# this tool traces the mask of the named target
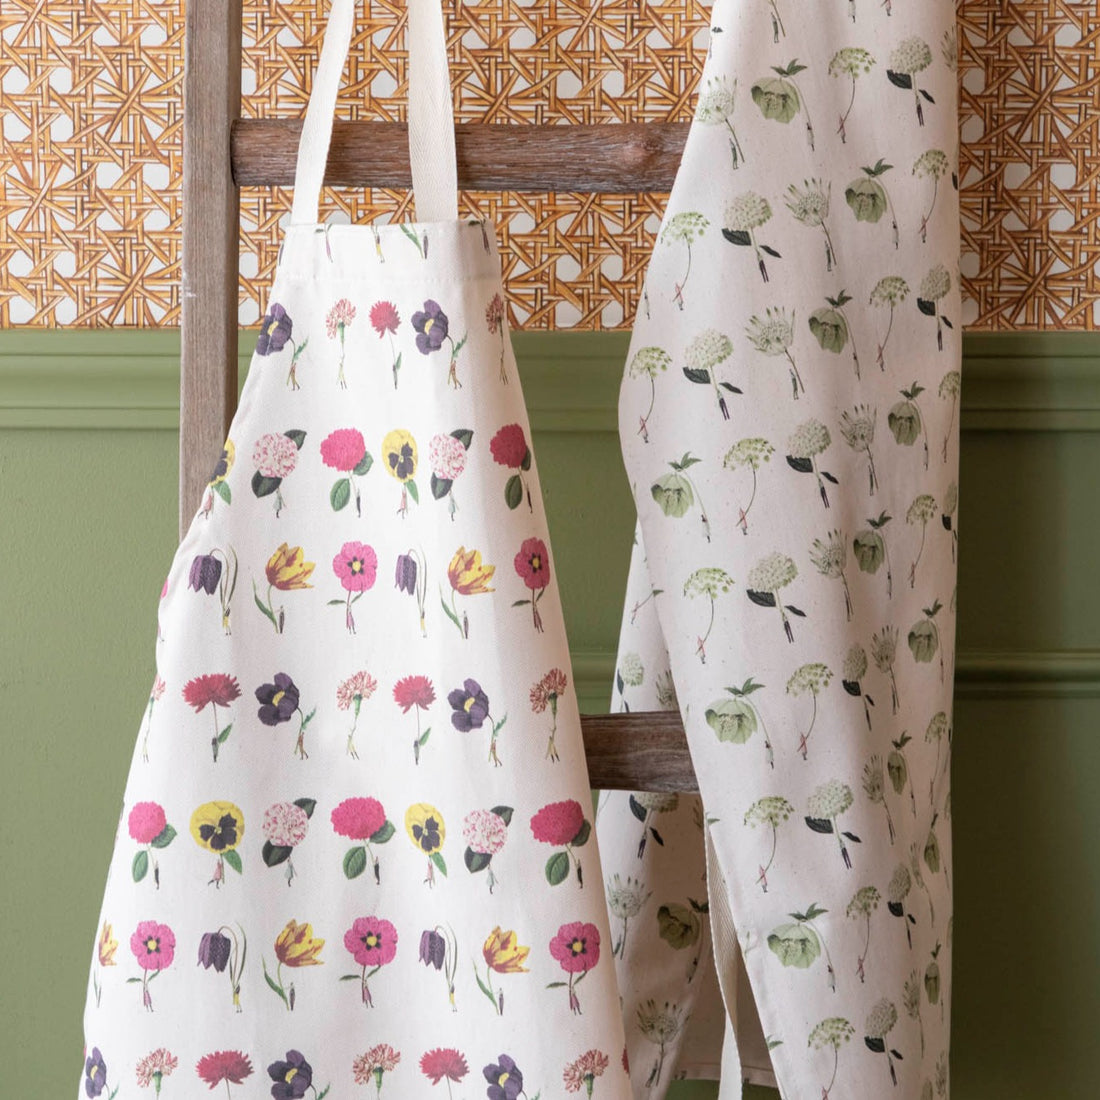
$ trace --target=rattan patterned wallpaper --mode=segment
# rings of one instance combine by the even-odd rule
[[[147,326],[178,323],[181,200],[183,0],[4,0],[0,8],[0,103],[4,143],[0,155],[0,326]],[[963,274],[968,324],[979,329],[1098,329],[1100,317],[1100,0],[961,0],[959,46],[962,138]],[[501,122],[563,122],[687,120],[705,49],[709,2],[685,0],[463,0],[450,19],[452,64],[461,80],[457,118]],[[465,209],[493,216],[500,223],[513,322],[525,328],[614,328],[629,324],[665,196],[464,195]],[[245,1],[244,114],[260,117],[293,116],[302,112],[321,32],[325,0]],[[402,0],[361,0],[358,40],[340,108],[344,116],[400,118],[404,73]],[[240,321],[254,322],[273,268],[280,220],[290,207],[286,190],[242,194]],[[403,192],[328,192],[327,212],[357,221],[407,216]]]

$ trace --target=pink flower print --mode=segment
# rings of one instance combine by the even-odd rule
[[[340,388],[347,388],[344,373],[345,343],[345,331],[354,319],[356,315],[356,308],[345,298],[341,298],[331,308],[326,316],[325,322],[327,334],[330,340],[339,337],[340,343],[340,360],[338,378]]]
[[[567,1092],[579,1092],[584,1086],[588,1097],[592,1097],[595,1078],[602,1076],[609,1063],[608,1057],[599,1050],[590,1049],[566,1067],[563,1073],[563,1079]]]
[[[333,558],[333,569],[342,586],[347,592],[345,607],[345,622],[348,632],[355,634],[355,625],[352,607],[375,582],[377,569],[377,556],[373,548],[363,543],[351,541],[343,544],[340,552]]]
[[[595,925],[585,922],[572,922],[561,925],[556,936],[550,941],[549,949],[552,956],[569,976],[568,985],[570,1010],[575,1013],[581,1012],[575,987],[597,963],[599,958],[600,938],[598,930]]]
[[[157,1097],[160,1093],[162,1079],[172,1074],[178,1066],[178,1058],[165,1048],[161,1047],[148,1054],[138,1062],[135,1072],[138,1085],[143,1088],[148,1088],[151,1084],[155,1085]]]
[[[288,887],[295,875],[292,860],[292,850],[306,838],[310,813],[301,805],[295,802],[278,802],[269,806],[264,814],[261,827],[266,840],[263,851],[264,863],[271,868],[284,861],[288,864],[285,875]],[[300,800],[312,808],[312,800]]]
[[[507,839],[507,824],[511,820],[512,808],[500,806],[490,810],[476,809],[465,816],[463,823],[463,834],[468,846],[463,860],[471,873],[488,870],[488,892],[492,893],[497,881],[491,863],[492,857],[502,850]]]
[[[426,742],[430,733],[430,727],[422,732],[420,726],[420,712],[429,708],[436,698],[434,686],[429,678],[421,675],[409,675],[398,681],[393,688],[394,701],[402,708],[402,713],[406,714],[415,706],[417,721],[417,735],[414,741],[414,762],[418,764],[420,749]]]
[[[526,495],[529,511],[533,511],[533,505],[530,491],[523,474],[531,469],[532,457],[522,426],[517,423],[502,426],[490,440],[490,451],[496,463],[516,472],[509,477],[505,486],[505,500],[509,508],[513,510],[518,507]]]
[[[395,389],[397,388],[398,374],[401,364],[401,353],[396,352],[392,336],[396,332],[400,322],[400,318],[396,307],[389,301],[380,300],[371,307],[369,317],[372,326],[380,338],[384,338],[388,333],[390,337],[391,353],[393,357],[392,368]]]
[[[331,811],[330,818],[334,831],[339,835],[363,842],[347,850],[343,862],[344,873],[348,879],[357,878],[365,869],[369,858],[376,883],[380,883],[380,863],[370,844],[383,844],[389,841],[395,833],[394,826],[388,821],[382,803],[371,797],[353,797],[344,800]]]
[[[531,598],[514,602],[513,607],[529,603],[533,611],[533,624],[538,633],[544,629],[537,605],[550,582],[550,568],[548,551],[544,542],[538,538],[529,538],[524,540],[519,551],[514,558],[514,568],[526,586],[531,592]]]
[[[574,849],[584,846],[590,836],[591,826],[585,817],[582,806],[573,799],[544,805],[530,820],[530,827],[536,840],[566,850],[555,852],[548,860],[545,869],[546,878],[551,885],[557,885],[563,882],[568,875],[570,858],[574,861],[578,884],[583,888],[583,875],[581,863]]]
[[[453,493],[453,483],[463,472],[466,466],[467,450],[471,443],[473,434],[470,430],[461,429],[450,434],[439,433],[432,437],[429,446],[429,457],[432,470],[431,485],[433,496],[437,499],[448,498],[450,515],[453,522],[457,507]]]
[[[252,459],[258,474],[252,478],[252,488],[255,495],[259,497],[275,494],[275,513],[278,518],[284,505],[281,489],[281,481],[296,469],[299,449],[306,433],[299,431],[292,433],[267,433],[255,442]]]
[[[394,1071],[401,1058],[401,1054],[388,1044],[377,1044],[363,1054],[356,1057],[353,1062],[353,1075],[356,1083],[364,1084],[375,1083],[376,1095],[380,1098],[383,1077],[384,1073]]]
[[[354,738],[362,701],[370,697],[377,688],[377,682],[366,670],[362,670],[340,683],[336,690],[338,708],[342,710],[354,709],[353,724],[348,735],[347,753],[358,760],[358,754],[354,744]]]
[[[139,922],[130,940],[131,949],[143,973],[141,980],[144,1006],[152,1012],[152,1003],[148,987],[150,970],[154,977],[162,970],[167,968],[173,960],[176,942],[174,933],[170,927],[151,920]]]
[[[321,443],[321,456],[324,464],[339,471],[344,475],[335,482],[330,492],[330,503],[335,512],[342,510],[354,494],[357,515],[361,516],[361,499],[356,477],[366,476],[373,464],[373,459],[367,450],[362,433],[352,427],[332,431]]]
[[[157,673],[148,699],[142,743],[142,759],[147,763],[149,758],[147,745],[154,705],[163,697],[166,689],[165,681]],[[165,581],[165,591],[167,588],[167,581]]]
[[[555,667],[545,674],[530,690],[529,696],[533,713],[543,713],[550,707],[552,719],[552,724],[545,758],[557,762],[560,758],[555,744],[557,709],[558,701],[566,690],[568,681],[564,671]]]
[[[176,836],[175,830],[167,824],[165,812],[162,806],[154,801],[134,803],[128,818],[128,826],[131,837],[140,844],[148,846],[135,854],[132,864],[132,875],[135,882],[143,880],[147,873],[151,861],[153,868],[154,885],[159,889],[159,864],[152,852],[153,848],[166,848]]]
[[[391,962],[395,956],[398,937],[394,925],[388,920],[369,916],[357,918],[344,936],[345,946],[362,969],[360,974],[346,976],[359,978],[361,985],[361,998],[364,1005],[372,1007],[373,1003],[367,981],[383,966]]]

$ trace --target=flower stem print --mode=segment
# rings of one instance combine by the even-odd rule
[[[947,714],[943,711],[938,711],[930,720],[925,733],[925,742],[929,744],[934,742],[936,746],[936,755],[934,768],[929,784],[929,794],[930,806],[935,807],[935,785],[940,773],[942,745],[945,739],[949,735]]]
[[[913,785],[910,781],[910,769],[904,750],[912,739],[904,730],[899,738],[891,741],[892,748],[887,758],[887,771],[896,794],[901,795],[908,783],[909,788],[911,809],[915,819],[917,813],[915,795]]]
[[[877,410],[867,405],[856,405],[851,411],[845,410],[840,416],[840,429],[842,437],[852,450],[865,455],[868,463],[869,495],[874,496],[878,484],[872,449],[877,421]]]
[[[134,855],[131,867],[133,882],[141,882],[146,876],[152,864],[154,887],[159,889],[159,865],[152,849],[165,849],[177,835],[176,830],[167,821],[164,809],[159,803],[152,801],[139,801],[133,805],[128,816],[129,836],[142,846]]]
[[[190,819],[190,834],[200,847],[216,855],[217,859],[213,876],[207,883],[219,888],[224,880],[224,868],[226,863],[239,874],[243,873],[243,862],[237,849],[243,836],[244,828],[243,815],[239,807],[229,801],[208,801],[195,809]]]
[[[377,572],[377,556],[373,548],[366,544],[353,541],[344,543],[340,551],[333,559],[333,571],[346,592],[346,598],[327,600],[328,606],[343,606],[345,615],[345,626],[349,634],[356,634],[353,606],[374,584]]]
[[[568,982],[558,981],[548,983],[546,989],[567,986],[570,1011],[580,1015],[581,1009],[576,987],[598,962],[600,953],[600,936],[596,925],[585,922],[570,922],[560,926],[557,933],[549,945],[550,954],[568,975]]]
[[[303,430],[293,429],[283,433],[267,433],[255,442],[252,459],[257,468],[251,482],[253,493],[258,498],[275,494],[275,517],[279,517],[284,506],[284,501],[281,490],[282,481],[296,468],[299,452],[307,435]]]
[[[339,684],[336,689],[337,708],[344,711],[351,710],[353,713],[353,721],[347,738],[346,753],[355,759],[359,758],[354,743],[354,739],[362,702],[372,696],[377,687],[377,681],[365,670],[361,670]]]
[[[930,910],[930,923],[935,926],[935,912],[934,903],[930,892],[924,880],[920,864],[920,848],[918,844],[910,843],[910,866],[913,879],[919,888],[924,891]]]
[[[801,754],[804,761],[808,759],[808,742],[813,730],[817,715],[817,704],[818,694],[826,689],[834,673],[823,663],[810,663],[800,666],[789,678],[786,687],[786,693],[794,698],[808,692],[812,698],[812,708],[810,721],[806,730],[801,733],[797,750]]]
[[[356,1057],[353,1062],[353,1076],[356,1084],[367,1084],[374,1083],[376,1090],[376,1097],[381,1100],[381,1091],[384,1074],[393,1071],[400,1062],[401,1054],[388,1044],[377,1044],[364,1053]],[[402,223],[402,227],[415,241],[415,234]],[[425,234],[424,243],[424,256],[427,251],[427,238]]]
[[[283,306],[272,302],[261,322],[255,350],[257,355],[266,356],[279,352],[288,342],[293,351],[286,383],[293,391],[300,388],[296,375],[297,364],[308,343],[308,338],[297,345],[292,337],[293,323]]]
[[[628,713],[630,709],[625,693],[626,686],[639,687],[644,683],[645,669],[641,656],[636,653],[628,652],[623,655],[616,669],[616,688],[620,697],[620,713]]]
[[[757,193],[749,191],[736,196],[725,205],[722,234],[725,240],[734,245],[753,248],[762,279],[765,283],[770,281],[763,254],[781,259],[781,254],[769,245],[758,243],[754,232],[772,218],[772,209],[767,199]]]
[[[891,846],[895,843],[896,833],[892,817],[886,797],[883,763],[881,756],[873,754],[864,765],[862,784],[864,792],[870,802],[874,805],[882,805],[885,814]]]
[[[489,999],[498,1017],[504,1014],[504,990],[494,990],[491,976],[493,972],[500,974],[516,974],[529,973],[529,968],[524,965],[528,958],[531,948],[520,944],[516,932],[512,930],[504,931],[497,925],[486,939],[482,947],[482,954],[487,967],[485,981],[481,980],[476,963],[474,965],[475,978],[481,991]]]
[[[558,701],[565,693],[568,682],[565,672],[558,668],[552,668],[530,688],[529,699],[533,713],[543,713],[549,708],[551,715],[551,728],[544,758],[556,763],[560,759],[555,741]]]
[[[383,805],[376,798],[360,796],[345,798],[330,812],[330,820],[335,834],[359,842],[345,852],[342,864],[344,874],[349,881],[362,876],[369,863],[376,884],[380,884],[380,862],[371,845],[386,844],[395,834],[395,827],[387,818]]]
[[[273,727],[290,721],[297,713],[300,723],[294,751],[302,760],[309,758],[304,746],[305,731],[316,714],[316,706],[306,715],[300,705],[300,690],[289,675],[283,672],[275,673],[272,683],[263,684],[255,690],[255,696],[259,704],[258,717],[263,724]]]
[[[373,1000],[368,981],[395,957],[398,941],[398,933],[391,921],[373,916],[357,917],[344,935],[344,945],[361,968],[359,972],[342,975],[340,981],[359,982],[361,1002],[365,1007],[373,1007]]]
[[[921,539],[916,556],[911,564],[909,575],[910,587],[915,588],[916,570],[923,552],[926,537],[927,525],[935,514],[937,509],[935,500],[930,494],[919,494],[913,501],[907,511],[906,520],[907,524],[914,525],[921,524]]]
[[[434,687],[430,679],[421,675],[408,675],[397,681],[393,689],[394,702],[401,708],[403,714],[407,714],[410,709],[415,709],[417,728],[416,736],[413,741],[414,763],[419,764],[420,750],[426,743],[430,735],[431,727],[421,731],[420,724],[420,712],[428,710],[436,698]]]
[[[691,246],[693,241],[702,237],[711,222],[699,212],[684,211],[674,215],[664,227],[660,239],[660,244],[682,243],[686,246],[687,256],[686,268],[682,280],[674,284],[673,300],[681,311],[684,307],[683,292],[690,275],[692,255]]]
[[[786,204],[797,221],[808,227],[821,229],[824,236],[826,264],[826,272],[832,271],[837,258],[827,224],[831,194],[831,182],[824,184],[819,178],[803,180],[803,190],[799,190],[793,183],[788,186]]]
[[[723,457],[723,467],[727,469],[737,469],[746,466],[752,473],[752,490],[747,504],[743,507],[739,507],[738,524],[744,535],[748,534],[747,516],[754,502],[757,489],[757,473],[762,463],[769,461],[775,449],[768,441],[760,437],[748,437],[738,441]]]
[[[405,553],[398,555],[395,568],[395,586],[398,590],[414,596],[418,607],[421,636],[427,638],[426,625],[426,603],[427,569],[426,557],[421,549],[409,548]]]
[[[97,942],[97,957],[99,968],[104,968],[117,965],[116,954],[118,946],[118,940],[113,937],[112,925],[104,921]],[[101,1002],[102,988],[99,975],[99,970],[93,968],[92,975],[96,1006],[99,1007]]]
[[[273,600],[273,591],[287,592],[314,587],[308,582],[316,563],[304,561],[304,550],[301,546],[289,547],[286,542],[279,546],[266,563],[265,572],[268,582],[267,603],[260,599],[255,579],[253,579],[254,599],[256,606],[271,622],[279,634],[283,633],[285,622],[285,610],[281,605],[276,611]]]
[[[345,359],[345,332],[356,316],[356,309],[347,298],[340,298],[330,309],[326,315],[325,322],[327,335],[330,340],[338,338],[340,343],[340,358],[338,376],[339,388],[346,388],[346,380],[344,371]]]
[[[649,382],[650,394],[649,405],[644,415],[640,416],[638,432],[645,443],[649,443],[648,422],[655,404],[655,378],[658,373],[666,370],[672,361],[667,352],[656,346],[640,348],[632,358],[628,368],[628,375],[632,378],[647,377]]]
[[[224,550],[215,546],[208,554],[198,555],[193,559],[189,575],[188,588],[211,595],[218,589],[223,633],[228,636],[232,633],[230,623],[231,603],[235,590],[239,568],[237,554],[231,545]],[[224,559],[224,566],[219,558]]]
[[[937,303],[950,292],[952,284],[950,275],[944,265],[936,264],[922,280],[917,300],[918,309],[923,315],[935,317],[937,325],[937,349],[943,351],[943,325],[952,330],[954,326],[946,315],[941,314]]]
[[[799,64],[794,58],[787,67],[771,66],[777,77],[763,77],[752,85],[750,93],[754,102],[760,110],[764,118],[789,123],[800,113],[804,114],[806,134],[810,149],[814,151],[814,133],[808,109],[794,79],[797,74],[806,70],[807,66]]]
[[[839,1063],[839,1049],[848,1042],[855,1033],[855,1029],[848,1020],[840,1017],[830,1017],[819,1022],[810,1033],[807,1044],[816,1050],[831,1049],[833,1054],[832,1072],[828,1084],[822,1086],[821,1100],[829,1100],[830,1094],[836,1080]]]
[[[817,459],[831,444],[831,437],[827,427],[819,420],[812,418],[797,426],[788,441],[787,463],[795,471],[801,473],[813,473],[816,479],[821,499],[825,508],[829,508],[830,504],[824,481],[838,484],[838,479],[829,472],[818,468]]]
[[[844,842],[845,838],[854,843],[861,843],[860,838],[851,832],[839,830],[838,818],[852,806],[854,799],[850,786],[837,779],[833,779],[816,787],[809,797],[807,804],[806,824],[813,831],[819,833],[832,833],[837,839],[842,859],[847,869],[852,870],[850,855]]]
[[[331,432],[321,443],[321,455],[324,465],[337,470],[342,476],[333,485],[329,495],[330,503],[334,511],[341,511],[354,495],[357,517],[362,515],[360,492],[355,478],[365,476],[373,466],[373,458],[367,450],[362,433],[353,428],[343,428]]]
[[[808,326],[823,350],[838,354],[843,350],[850,340],[853,363],[857,380],[861,377],[860,366],[854,333],[843,307],[853,299],[843,288],[835,297],[826,296],[827,307],[817,308],[809,317]]]
[[[490,335],[500,335],[500,354],[499,361],[500,379],[505,384],[509,382],[505,368],[505,344],[507,336],[506,325],[506,309],[504,301],[499,293],[495,293],[486,308],[485,315],[486,322]]]
[[[843,663],[842,680],[842,686],[846,693],[862,700],[868,730],[872,729],[870,707],[875,705],[870,695],[864,693],[861,682],[868,669],[868,661],[867,654],[862,645],[855,643],[848,650]]]
[[[897,220],[893,204],[888,191],[880,178],[894,167],[881,158],[872,166],[861,166],[864,176],[850,182],[845,189],[845,200],[857,221],[877,224],[885,212],[890,214],[893,245],[896,251],[899,246],[899,233]]]
[[[875,1003],[866,1019],[864,1042],[868,1049],[875,1053],[885,1054],[892,1082],[896,1088],[897,1076],[894,1064],[895,1060],[902,1061],[902,1055],[895,1049],[887,1047],[886,1036],[897,1023],[898,1015],[895,1005],[889,1000],[884,998]]]
[[[622,922],[621,932],[612,950],[612,956],[624,959],[629,921],[638,915],[652,895],[652,891],[646,891],[643,882],[627,876],[625,883],[617,872],[606,884],[609,912]]]
[[[457,968],[457,937],[449,925],[437,925],[432,928],[424,930],[421,934],[419,945],[419,961],[429,968],[434,968],[442,974],[447,989],[448,999],[452,1012],[457,1012],[455,997],[456,988],[455,979]]]
[[[296,1003],[296,994],[294,982],[285,983],[281,972],[284,965],[291,969],[295,969],[324,964],[319,955],[326,940],[314,938],[312,926],[308,923],[300,924],[292,918],[277,935],[274,946],[275,954],[278,964],[273,978],[268,970],[265,959],[261,958],[263,972],[266,983],[284,1004],[288,1011],[293,1011]]]
[[[851,94],[846,108],[839,118],[837,130],[842,143],[846,143],[846,123],[853,106],[856,92],[856,82],[859,76],[869,72],[875,63],[873,56],[865,49],[857,47],[848,47],[838,50],[829,61],[828,74],[834,77],[848,77],[851,82]]]
[[[927,242],[927,227],[935,206],[937,195],[939,178],[946,174],[949,168],[949,163],[947,157],[940,149],[929,149],[918,158],[912,167],[912,174],[920,178],[930,178],[933,182],[931,199],[928,209],[922,213],[919,231],[922,244]]]
[[[920,979],[917,971],[913,969],[904,984],[902,1000],[907,1016],[918,1023],[921,1052],[921,1058],[924,1059],[925,1049],[925,1040],[923,1024],[920,1013],[921,1001],[921,992]]]
[[[863,945],[857,960],[856,973],[861,983],[865,982],[865,962],[868,954],[871,935],[871,913],[878,908],[880,897],[878,889],[871,884],[860,888],[853,896],[846,909],[846,916],[850,919],[863,919],[865,928]]]
[[[653,1065],[646,1079],[646,1089],[652,1090],[659,1086],[662,1081],[667,1049],[679,1036],[687,1020],[687,1013],[676,1004],[665,1003],[660,1007],[654,999],[648,999],[638,1005],[636,1012],[637,1027],[642,1036],[657,1047],[657,1054]]]
[[[460,546],[448,565],[448,579],[451,589],[451,598],[449,607],[440,589],[441,606],[449,620],[456,626],[463,638],[469,638],[469,620],[465,609],[460,620],[455,601],[457,595],[469,596],[492,593],[494,589],[488,584],[495,572],[495,566],[487,563],[483,563],[480,551],[474,550],[467,551],[464,546]]]
[[[430,485],[433,497],[437,500],[447,499],[450,517],[453,523],[457,509],[457,505],[453,492],[454,481],[462,474],[466,467],[467,455],[473,436],[473,431],[469,429],[457,429],[448,434],[438,433],[432,437],[429,447],[430,465],[432,470]]]
[[[878,307],[889,306],[889,320],[885,333],[877,346],[877,363],[882,371],[885,371],[885,351],[893,325],[895,305],[905,300],[909,292],[908,284],[899,276],[887,276],[879,280],[870,295],[870,304]]]
[[[790,350],[794,337],[795,314],[793,310],[788,314],[783,308],[766,307],[764,320],[757,315],[753,315],[745,331],[750,342],[759,351],[769,357],[783,356],[788,360],[793,399],[798,400],[800,391],[804,393],[805,389],[795,361]]]
[[[815,539],[810,550],[810,558],[820,574],[829,579],[839,579],[843,587],[847,621],[851,621],[853,614],[852,598],[844,571],[847,563],[847,549],[844,535],[838,529],[828,533],[827,540]]]
[[[750,676],[742,685],[725,688],[733,699],[721,699],[708,705],[705,712],[705,720],[714,731],[718,740],[723,743],[744,744],[750,739],[759,724],[763,733],[766,760],[769,767],[774,767],[774,753],[761,711],[749,698],[755,692],[763,689],[764,685],[758,683]]]
[[[716,567],[706,567],[695,570],[683,584],[683,596],[690,598],[706,596],[709,602],[709,617],[706,631],[696,639],[696,652],[702,664],[706,662],[705,645],[713,627],[715,615],[715,601],[721,593],[728,592],[735,582],[724,570]]]
[[[951,402],[949,420],[945,431],[941,454],[943,463],[947,463],[948,448],[953,432],[955,416],[961,388],[961,373],[957,370],[953,370],[944,375],[939,386],[938,391],[940,398]]]
[[[164,695],[166,688],[165,682],[158,673],[154,678],[154,682],[150,692],[146,710],[142,742],[142,760],[148,762],[149,758],[148,751],[148,739],[151,728],[151,723],[154,706]]]
[[[882,512],[876,517],[869,517],[867,521],[868,527],[857,532],[853,539],[853,550],[860,570],[874,575],[884,563],[886,567],[887,593],[888,599],[892,599],[892,572],[889,558],[888,547],[883,531],[892,518],[888,513]]]
[[[184,701],[194,709],[197,715],[209,704],[214,725],[214,734],[211,740],[213,760],[216,764],[220,746],[226,742],[233,727],[233,721],[221,728],[217,712],[218,707],[228,708],[241,694],[238,679],[228,674],[218,673],[200,675],[187,682],[182,690]]]
[[[424,302],[422,311],[414,312],[410,321],[417,334],[415,340],[417,348],[422,354],[427,355],[441,349],[445,341],[450,344],[448,382],[454,388],[461,388],[462,383],[457,378],[457,358],[467,339],[466,334],[456,343],[449,331],[449,320],[437,302],[429,299]]]
[[[427,873],[424,882],[430,887],[434,885],[434,875],[436,868],[446,877],[447,867],[441,850],[446,834],[445,823],[441,814],[434,806],[426,803],[415,803],[408,808],[405,815],[405,823],[407,835],[418,851],[428,855]]]
[[[723,391],[741,395],[741,390],[726,381],[719,381],[716,372],[717,365],[727,359],[733,352],[732,344],[728,337],[712,328],[699,333],[687,346],[685,355],[688,365],[683,368],[684,376],[691,382],[704,385],[709,383],[713,388],[717,404],[725,420],[729,420],[729,412]]]
[[[242,1011],[240,1000],[241,982],[247,947],[247,942],[243,927],[238,922],[239,938],[238,932],[228,925],[223,925],[213,932],[204,933],[201,938],[198,955],[198,963],[206,969],[214,968],[218,973],[229,971],[232,1002],[236,1013]]]
[[[385,338],[388,334],[391,351],[393,383],[396,390],[398,383],[398,373],[401,366],[402,354],[395,349],[393,335],[398,329],[400,322],[400,316],[394,304],[385,300],[378,300],[371,308],[369,314],[370,323],[380,339]]]
[[[583,887],[583,868],[576,850],[586,845],[591,833],[591,824],[585,817],[580,802],[571,799],[544,805],[530,819],[530,828],[536,840],[562,850],[556,852],[549,857],[545,866],[545,876],[551,887],[563,883],[569,875],[570,861],[574,864],[578,885]]]
[[[920,437],[923,444],[923,469],[928,470],[929,458],[929,451],[927,433],[917,400],[925,389],[915,380],[910,388],[899,391],[904,399],[892,406],[888,414],[888,425],[897,443],[906,446],[912,446]]]
[[[541,633],[544,629],[539,611],[538,604],[550,583],[550,567],[548,551],[544,542],[538,538],[529,538],[524,540],[514,559],[514,567],[517,574],[531,593],[529,598],[512,601],[512,606],[516,607],[528,605],[532,606],[533,624],[536,631]]]
[[[941,1000],[941,975],[938,963],[938,958],[942,945],[938,941],[931,953],[930,961],[923,976],[923,984],[928,1001],[932,1005],[939,1004],[941,1009],[941,1021],[944,1017],[945,1007],[945,1000]]]
[[[677,518],[684,516],[697,500],[699,505],[704,536],[707,542],[711,542],[709,520],[699,491],[686,471],[692,466],[703,460],[693,456],[688,450],[679,461],[671,461],[667,463],[674,472],[660,477],[651,485],[651,496],[666,516]]]
[[[899,699],[894,669],[898,637],[897,628],[887,625],[872,636],[871,654],[876,666],[880,672],[889,677],[891,688],[892,713],[896,715],[898,711]]]
[[[779,43],[781,34],[785,37],[786,33],[775,0],[768,0],[768,4],[770,11],[773,33],[773,43]]]
[[[938,874],[942,867],[945,875],[946,885],[950,890],[950,878],[946,864],[941,863],[941,853],[938,839],[935,829],[939,816],[938,810],[933,816],[923,850],[923,860],[932,874]]]
[[[784,605],[779,596],[779,590],[790,584],[799,575],[793,559],[779,552],[772,552],[756,562],[748,574],[746,594],[752,603],[766,607],[776,607],[779,611],[784,632],[790,644],[794,642],[793,633],[787,612],[799,617],[805,617],[805,613],[793,605]]]
[[[794,812],[794,807],[782,796],[766,796],[754,802],[745,813],[743,820],[745,825],[754,828],[759,825],[767,825],[771,832],[771,843],[767,862],[758,866],[756,884],[761,886],[763,892],[767,893],[768,885],[767,876],[774,862],[777,846],[778,826],[788,820]]]
[[[477,680],[466,678],[462,687],[452,690],[448,695],[448,702],[452,709],[451,719],[452,725],[458,732],[468,732],[481,729],[487,721],[491,731],[488,759],[496,766],[502,766],[497,751],[497,736],[508,718],[506,714],[498,721],[494,721],[490,713],[490,705],[488,697]]]
[[[413,227],[407,223],[401,223],[402,233],[412,242],[423,259],[427,259],[428,247],[428,239],[426,230],[422,239]]]
[[[795,923],[777,926],[767,937],[767,945],[785,967],[808,969],[824,951],[826,963],[826,977],[831,991],[836,993],[836,974],[825,939],[814,923],[816,918],[829,911],[812,902],[804,912],[793,912],[788,914]]]
[[[925,90],[920,88],[917,82],[917,75],[931,65],[932,57],[930,48],[924,40],[917,36],[904,38],[891,53],[887,76],[891,84],[901,89],[913,91],[917,118],[920,126],[924,125],[922,98],[931,104],[935,103],[931,94]]]
[[[486,871],[488,890],[491,895],[498,881],[492,866],[492,857],[502,850],[507,839],[507,828],[512,821],[513,807],[500,805],[488,810],[476,809],[467,814],[463,821],[463,835],[467,845],[464,855],[464,864],[471,875]]]
[[[658,845],[664,846],[664,839],[652,823],[652,819],[655,815],[675,811],[679,804],[679,797],[676,793],[636,792],[630,795],[628,802],[631,812],[642,825],[642,831],[637,851],[637,859],[643,859],[649,837],[652,836]]]
[[[939,642],[939,631],[934,621],[936,614],[943,608],[941,603],[937,598],[930,607],[922,609],[924,618],[916,623],[908,632],[907,641],[914,658],[918,663],[930,663],[935,655],[939,653],[940,675],[941,684],[944,680],[945,672],[943,652]]]
[[[700,93],[695,112],[695,119],[705,125],[725,125],[728,131],[728,139],[733,170],[737,170],[744,161],[744,154],[731,120],[735,106],[737,83],[735,78],[730,85],[724,77],[719,78],[709,77],[704,88]]]

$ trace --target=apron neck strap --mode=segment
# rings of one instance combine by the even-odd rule
[[[408,0],[408,121],[410,158],[417,222],[452,221],[458,220],[458,198],[453,112],[442,5],[442,0]],[[326,163],[338,90],[354,27],[356,0],[333,0],[298,150],[290,224],[317,224],[320,194]]]

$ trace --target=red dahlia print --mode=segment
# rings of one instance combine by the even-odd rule
[[[196,1065],[196,1073],[212,1090],[225,1081],[227,1096],[231,1097],[229,1083],[242,1084],[246,1078],[252,1074],[253,1068],[247,1055],[240,1051],[218,1051],[203,1056]]]
[[[538,538],[529,538],[524,540],[514,559],[515,570],[531,593],[531,598],[513,602],[513,607],[530,604],[532,608],[534,627],[539,633],[544,629],[537,605],[550,581],[550,571],[548,551],[544,542]]]
[[[592,829],[579,802],[572,800],[566,800],[545,805],[530,819],[530,827],[536,840],[566,850],[555,852],[548,860],[545,869],[546,878],[551,885],[558,885],[568,877],[570,859],[575,864],[578,883],[583,887],[583,874],[581,864],[575,850],[587,842]]]
[[[187,683],[182,690],[183,698],[198,714],[209,704],[214,724],[214,735],[211,742],[213,761],[217,762],[219,746],[227,740],[232,728],[232,723],[219,730],[217,707],[229,707],[241,694],[239,684],[234,676],[226,674],[205,674],[194,678]]]
[[[420,1062],[421,1072],[436,1086],[443,1080],[448,1081],[448,1097],[453,1096],[450,1086],[451,1082],[460,1083],[462,1079],[469,1071],[465,1056],[458,1050],[451,1048],[437,1048],[422,1055]]]

